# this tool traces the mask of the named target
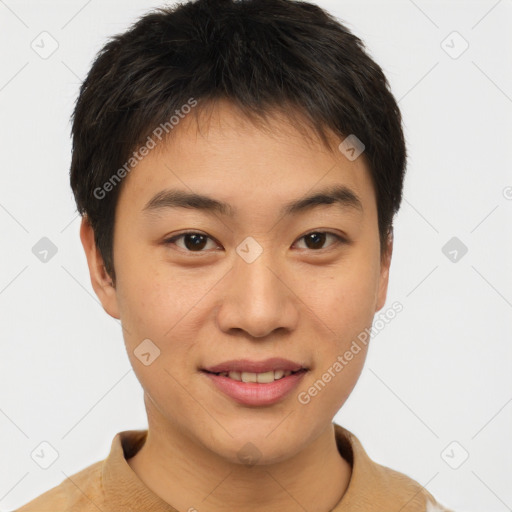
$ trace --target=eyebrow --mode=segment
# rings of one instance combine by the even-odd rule
[[[172,208],[189,208],[214,213],[218,213],[232,218],[237,212],[231,205],[208,196],[177,189],[166,189],[157,193],[147,202],[142,210],[147,215],[156,214],[160,211]],[[360,197],[351,189],[343,185],[336,185],[317,191],[310,195],[290,202],[283,205],[280,211],[280,215],[285,216],[301,213],[322,205],[329,205],[334,204],[342,208],[357,211],[363,213],[363,206]]]

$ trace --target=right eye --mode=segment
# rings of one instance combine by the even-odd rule
[[[167,239],[163,241],[163,244],[168,245],[175,245],[181,249],[186,252],[194,252],[198,253],[203,252],[204,247],[206,246],[209,240],[213,241],[213,239],[207,235],[200,232],[189,231],[174,236]],[[176,241],[181,240],[183,241],[183,245],[177,244]]]

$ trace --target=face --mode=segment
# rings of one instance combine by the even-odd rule
[[[85,222],[82,226],[82,240],[87,253],[93,286],[108,314],[122,321],[127,354],[145,393],[149,425],[185,435],[190,442],[206,448],[229,461],[237,462],[248,441],[256,445],[261,464],[281,461],[300,452],[328,426],[355,386],[367,354],[364,343],[348,362],[344,356],[360,333],[371,326],[374,314],[385,305],[391,251],[381,260],[375,192],[362,156],[351,162],[336,147],[341,140],[334,139],[332,152],[298,132],[283,118],[274,117],[268,131],[256,127],[226,103],[218,104],[206,128],[199,131],[191,116],[182,120],[171,141],[147,154],[125,179],[117,206],[114,239],[115,289],[97,269],[102,265]],[[337,189],[342,191],[330,202],[323,196],[312,202],[303,199]],[[210,200],[187,202],[186,193],[207,196]],[[233,373],[223,376],[206,372],[225,370],[224,362]],[[170,189],[176,192],[172,198],[157,195]],[[287,376],[278,370],[301,369]]]

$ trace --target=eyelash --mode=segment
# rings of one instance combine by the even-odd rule
[[[177,245],[173,242],[187,235],[200,235],[206,237],[207,239],[215,241],[217,243],[213,238],[203,233],[196,231],[187,231],[174,236],[163,241],[163,245]],[[302,240],[309,235],[314,234],[325,234],[333,236],[336,240],[336,243],[332,245],[348,244],[348,240],[337,234],[329,231],[319,231],[313,230],[300,237],[298,240]],[[199,254],[207,252],[207,250],[193,251],[186,249],[180,247],[179,249],[190,254]],[[326,248],[316,249],[310,249],[310,251],[315,252],[322,252],[323,250],[327,250],[333,245]],[[308,250],[307,248],[304,250]]]

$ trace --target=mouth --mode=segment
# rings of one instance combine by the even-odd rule
[[[209,383],[226,396],[238,403],[247,406],[269,406],[284,400],[300,383],[310,368],[303,364],[277,357],[261,361],[245,360],[233,360],[224,362],[217,365],[199,369],[207,378]]]

